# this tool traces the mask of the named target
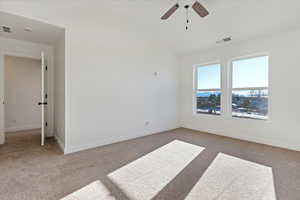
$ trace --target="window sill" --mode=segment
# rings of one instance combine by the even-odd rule
[[[269,117],[266,119],[250,118],[240,117],[228,116],[224,114],[217,115],[201,113],[195,113],[194,111],[193,116],[195,117],[199,117],[205,119],[205,118],[212,119],[220,119],[238,121],[247,121],[256,123],[270,123],[270,117]]]
[[[194,116],[209,117],[215,117],[219,118],[222,117],[222,114],[216,114],[202,113],[198,113],[194,112],[193,114]]]

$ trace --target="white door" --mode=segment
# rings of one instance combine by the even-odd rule
[[[46,114],[47,108],[47,104],[48,106],[47,100],[46,83],[47,77],[46,72],[47,74],[47,68],[45,56],[43,51],[41,54],[41,102],[39,102],[39,104],[41,107],[41,143],[42,147],[45,143],[45,141],[47,126]]]

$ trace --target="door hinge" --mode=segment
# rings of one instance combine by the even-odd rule
[[[46,128],[48,126],[48,122],[46,122],[45,124]]]
[[[48,98],[48,94],[46,92],[45,96],[46,100]]]
[[[45,67],[46,71],[48,70],[48,66]]]

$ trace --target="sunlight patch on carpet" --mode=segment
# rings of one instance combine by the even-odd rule
[[[238,158],[221,153],[219,153],[209,167],[185,199],[186,200],[200,200],[198,199],[213,200],[219,199],[226,200],[240,199],[247,200],[276,200],[276,196],[274,186],[273,173],[271,167],[266,166]]]
[[[174,178],[194,159],[205,149],[202,147],[191,144],[177,140],[175,140],[146,155],[116,170],[108,175],[111,181],[124,192],[127,197],[132,200],[149,200],[153,198],[161,190]]]
[[[73,193],[69,195],[62,199],[61,200],[101,200],[115,200],[117,199],[113,196],[112,196],[110,192],[103,183],[99,181],[96,181],[92,183]]]

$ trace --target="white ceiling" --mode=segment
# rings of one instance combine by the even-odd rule
[[[27,41],[44,44],[50,45],[54,45],[55,42],[58,36],[58,35],[64,30],[55,26],[44,23],[26,18],[17,16],[2,12],[0,12],[0,26],[6,26],[11,28],[12,32],[10,33],[3,32],[1,28],[0,33],[0,37],[2,37],[21,40]],[[28,28],[32,29],[32,32],[28,32],[23,29]]]
[[[209,10],[210,15],[205,18],[200,18],[195,12],[191,10],[191,22],[189,31],[185,31],[185,9],[182,7],[186,4],[192,4],[195,0],[179,0],[181,7],[168,21],[161,21],[160,18],[167,10],[177,2],[176,0],[114,0],[112,3],[114,12],[119,12],[129,16],[147,30],[158,35],[162,41],[166,42],[177,54],[183,54],[197,50],[213,47],[217,45],[216,41],[228,36],[232,36],[233,40],[238,41],[262,35],[268,35],[280,31],[284,31],[298,27],[300,27],[300,0],[197,0]]]
[[[178,54],[183,54],[194,51],[217,46],[216,41],[228,36],[232,36],[234,42],[262,35],[267,35],[281,31],[289,30],[300,26],[300,0],[198,0],[209,10],[210,15],[205,18],[200,18],[195,12],[191,10],[191,22],[189,31],[185,31],[185,9],[182,7],[186,4],[192,4],[195,0],[179,0],[181,7],[169,20],[165,21],[160,20],[160,17],[172,6],[178,1],[176,0],[89,0],[88,2],[85,0],[63,0],[43,0],[43,7],[48,7],[57,11],[58,18],[70,18],[75,14],[83,16],[82,20],[85,24],[94,19],[95,13],[100,19],[107,20],[113,26],[120,17],[123,21],[134,25],[158,39],[172,51]],[[7,5],[12,8],[17,4],[23,7],[24,13],[26,12],[30,16],[30,8],[39,5],[35,0],[26,0],[26,3],[21,4],[17,1],[7,0],[1,0],[3,5]],[[35,29],[42,34],[36,34],[42,36],[39,40],[44,40],[51,44],[54,34],[48,34],[54,30],[47,26],[48,28]],[[26,24],[22,22],[17,24],[22,28],[17,30],[18,34]],[[30,40],[37,40],[38,36],[32,37],[26,33]],[[4,21],[0,15],[0,25]],[[48,16],[41,12],[41,16]],[[7,19],[17,23],[13,19]]]

